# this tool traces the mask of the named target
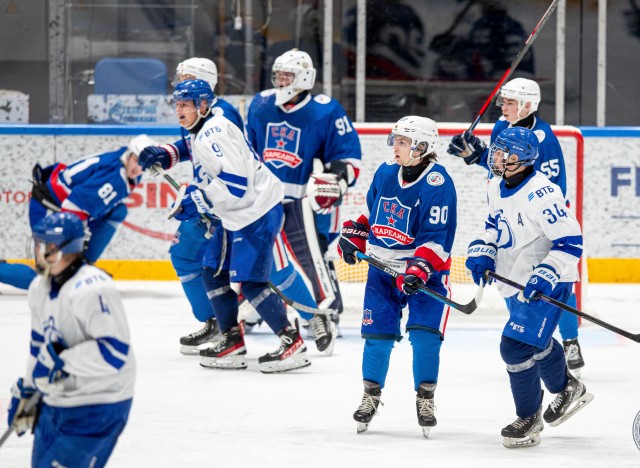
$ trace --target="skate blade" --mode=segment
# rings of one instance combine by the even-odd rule
[[[594,399],[593,394],[585,392],[575,403],[568,411],[554,422],[549,423],[550,426],[555,427],[561,424],[582,409]]]
[[[200,362],[200,366],[207,368],[226,369],[232,370],[241,369],[247,369],[247,363],[246,358],[242,355],[235,355],[221,358],[209,357],[201,357]]]
[[[272,373],[281,373],[307,367],[311,365],[311,362],[305,356],[301,355],[295,355],[289,358],[288,358],[283,361],[277,361],[261,364],[260,365],[260,371],[267,374]]]
[[[364,423],[358,422],[357,425],[357,433],[360,434],[361,434],[367,431],[368,429],[369,423]]]
[[[428,439],[429,438],[429,434],[431,429],[431,427],[422,427],[423,436]]]
[[[181,345],[180,352],[181,354],[185,355],[194,356],[198,356],[200,351],[198,347],[197,346],[193,346]]]
[[[581,376],[581,368],[576,368],[578,369],[569,369],[570,373],[578,380],[580,380]]]
[[[519,439],[520,438],[514,438],[504,437],[503,446],[507,448],[523,448],[536,446],[540,444],[541,438],[539,432],[535,432],[528,435],[527,437]]]

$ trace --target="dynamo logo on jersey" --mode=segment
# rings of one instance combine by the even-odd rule
[[[498,247],[504,249],[512,247],[515,245],[515,240],[513,231],[509,224],[508,220],[502,216],[503,214],[503,210],[498,210],[495,217],[495,225],[498,232],[498,236],[496,242]]]
[[[274,168],[278,169],[284,167],[295,168],[301,164],[302,160],[298,155],[301,131],[299,128],[293,127],[286,122],[270,123],[267,125],[265,147],[263,154],[265,163],[270,163]]]
[[[390,247],[400,244],[403,245],[410,245],[415,239],[408,235],[409,221],[411,208],[401,204],[397,197],[391,198],[381,197],[371,230],[375,235],[379,239],[385,244]]]

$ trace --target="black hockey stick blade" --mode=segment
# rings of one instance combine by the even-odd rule
[[[433,291],[425,286],[418,285],[418,289],[422,292],[434,298],[439,301],[452,307],[468,315],[473,313],[477,308],[481,301],[483,292],[483,286],[479,287],[473,300],[466,304],[460,304],[447,297]],[[402,274],[386,266],[384,263],[377,260],[360,252],[356,252],[356,257],[361,260],[366,262],[390,275],[396,279]]]
[[[40,392],[36,391],[29,399],[22,410],[21,414],[24,414],[30,412],[40,402],[42,395]],[[15,430],[15,425],[12,424],[3,434],[0,438],[0,449],[2,446]],[[21,416],[21,415],[17,415],[16,418]]]
[[[537,294],[535,298],[542,300],[561,309],[572,313],[606,329],[625,337],[635,342],[640,343],[640,334],[633,334],[628,331],[621,329],[617,327],[570,306],[562,302],[542,294]],[[524,286],[500,275],[494,272],[488,271],[485,273],[490,277],[521,291],[525,289]]]

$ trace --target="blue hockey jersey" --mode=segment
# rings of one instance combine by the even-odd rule
[[[536,135],[539,141],[539,155],[534,164],[534,169],[546,175],[549,180],[560,187],[563,195],[566,196],[567,192],[566,187],[566,172],[564,159],[560,143],[547,122],[536,116],[534,118],[534,124],[531,129]],[[490,143],[493,143],[500,132],[510,126],[509,122],[502,116],[496,123],[492,131]],[[488,148],[482,155],[478,163],[489,170],[488,163]]]
[[[285,186],[285,199],[300,199],[306,195],[306,186],[313,169],[313,159],[318,158],[328,170],[332,161],[342,160],[351,164],[354,168],[357,178],[361,160],[361,147],[359,138],[352,124],[339,102],[325,95],[313,96],[309,94],[291,109],[287,111],[282,107],[275,104],[275,90],[271,89],[262,92],[254,97],[248,113],[247,132],[254,149]]]
[[[48,188],[63,211],[72,212],[84,221],[89,218],[98,219],[102,218],[129,196],[132,187],[121,159],[128,148],[124,147],[115,151],[86,157],[68,165],[58,163],[53,166],[53,170],[47,182]]]
[[[402,168],[393,161],[387,161],[377,169],[366,197],[366,209],[359,221],[368,221],[370,228],[368,240],[368,249],[370,254],[386,262],[391,266],[404,269],[405,260],[418,256],[426,259],[439,274],[449,274],[451,260],[450,256],[457,224],[457,197],[455,187],[451,178],[443,166],[433,162],[428,166],[416,181],[405,184],[402,178]],[[439,275],[435,274],[434,281],[439,281]]]

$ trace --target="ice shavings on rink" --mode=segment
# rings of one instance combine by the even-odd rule
[[[500,334],[506,316],[493,286],[486,291],[481,308],[469,317],[452,310],[441,355],[441,371],[435,396],[438,424],[425,440],[415,417],[415,396],[411,375],[411,350],[407,338],[396,345],[379,413],[364,434],[356,435],[356,424],[351,417],[362,396],[360,369],[362,348],[359,327],[363,285],[342,284],[348,309],[341,321],[342,338],[338,340],[333,357],[323,357],[308,338],[311,367],[286,374],[264,375],[257,371],[257,357],[278,347],[277,338],[263,325],[246,337],[249,369],[242,371],[225,371],[200,368],[197,357],[180,356],[178,338],[200,327],[192,318],[178,282],[118,282],[128,314],[139,371],[131,416],[108,467],[347,467],[438,467],[461,466],[488,467],[569,467],[640,466],[640,454],[632,435],[633,420],[640,411],[640,345],[585,321],[579,332],[586,364],[581,377],[595,398],[586,409],[559,427],[545,426],[540,447],[511,450],[504,449],[499,431],[516,417],[507,376],[499,351]],[[25,294],[5,286],[0,289],[0,345],[5,358],[0,361],[0,431],[4,433],[10,386],[24,370],[28,352],[30,323]],[[640,285],[589,285],[587,313],[635,333],[640,333]],[[13,437],[0,450],[0,467],[29,467],[31,436]],[[473,286],[456,286],[453,299],[465,302],[473,296]],[[545,406],[554,399],[547,391],[544,401]]]

